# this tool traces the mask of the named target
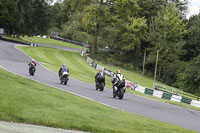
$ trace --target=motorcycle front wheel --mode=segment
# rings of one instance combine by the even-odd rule
[[[119,99],[123,99],[124,93],[124,91],[122,87],[119,91]]]
[[[116,98],[116,92],[113,88],[113,98]]]

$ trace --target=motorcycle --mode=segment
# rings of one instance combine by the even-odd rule
[[[96,82],[96,90],[100,89],[100,91],[103,91],[105,86],[105,77],[100,77]]]
[[[30,64],[29,67],[29,72],[31,76],[34,76],[35,70],[36,70],[33,64]]]
[[[125,81],[118,81],[117,85],[115,85],[117,86],[113,85],[113,95],[114,99],[116,96],[120,98],[118,99],[123,99],[124,94],[126,90],[125,85]]]
[[[69,73],[67,72],[63,72],[62,75],[59,76],[61,84],[67,85],[67,83],[69,79]]]

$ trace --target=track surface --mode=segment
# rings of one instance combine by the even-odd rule
[[[0,121],[0,133],[85,133],[80,131],[67,130],[56,128],[54,128],[48,127],[28,124],[16,123],[12,123]]]
[[[112,96],[112,90],[105,88],[103,92],[97,91],[95,90],[95,86],[91,84],[76,80],[70,79],[67,86],[60,84],[58,76],[54,73],[45,69],[42,65],[37,65],[37,69],[34,77],[28,75],[28,64],[31,59],[27,56],[21,52],[14,48],[15,43],[11,43],[0,40],[0,66],[10,71],[28,78],[33,79],[40,82],[60,89],[69,92],[86,97],[95,101],[129,112],[137,114],[157,120],[180,126],[186,128],[194,130],[200,132],[200,111],[197,111],[165,103],[154,100],[133,95],[126,93],[123,100],[115,99]]]

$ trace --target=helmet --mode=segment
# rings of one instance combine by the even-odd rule
[[[117,70],[116,74],[117,72],[117,74],[121,74],[121,70]]]
[[[32,58],[32,62],[35,62],[34,58],[33,60]]]
[[[62,64],[62,67],[65,67],[65,64]]]
[[[103,72],[102,68],[101,70],[100,68],[99,72]]]

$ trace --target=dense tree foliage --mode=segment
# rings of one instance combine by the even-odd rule
[[[185,68],[179,75],[179,79],[178,84],[179,82],[179,87],[183,88],[184,90],[197,95],[199,98],[200,96],[200,53],[198,56],[194,58],[187,64]]]
[[[187,20],[186,20],[185,16],[188,10],[188,0],[58,0],[56,4],[51,4],[53,0],[0,0],[0,27],[5,29],[6,34],[10,35],[14,35],[18,37],[21,35],[28,35],[47,34],[53,31],[59,32],[59,35],[65,38],[84,43],[90,43],[93,59],[97,54],[96,58],[103,61],[127,68],[127,69],[140,71],[142,70],[143,56],[145,50],[147,53],[147,57],[146,70],[149,75],[153,75],[154,71],[157,50],[159,50],[158,71],[158,80],[192,93],[200,95],[200,45],[200,14],[194,16]],[[113,52],[104,52],[96,50],[100,47],[102,48],[109,47]]]
[[[186,26],[186,25],[181,17],[181,15],[179,11],[175,8],[175,5],[171,5],[166,6],[163,10],[159,11],[157,17],[153,18],[151,23],[149,27],[149,32],[147,35],[147,40],[151,43],[151,47],[147,49],[149,54],[147,59],[148,63],[153,64],[151,65],[155,64],[156,54],[157,50],[159,50],[159,60],[158,69],[160,78],[164,78],[164,81],[168,83],[172,83],[167,81],[164,75],[171,75],[169,79],[169,80],[173,79],[171,78],[176,79],[173,74],[177,71],[175,68],[177,63],[179,60],[180,55],[184,54],[183,53],[182,47],[184,43],[183,36],[187,33]]]
[[[44,34],[46,34],[47,31],[51,22],[50,11],[51,5],[50,7],[51,0],[45,1],[47,0],[0,0],[0,27],[4,28],[6,33],[10,35],[17,35],[15,36],[24,35]]]

